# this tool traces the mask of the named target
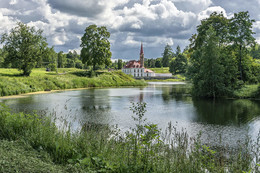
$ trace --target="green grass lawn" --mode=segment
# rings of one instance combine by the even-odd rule
[[[148,68],[150,69],[156,73],[171,73],[169,71],[169,67],[162,67],[160,68]]]

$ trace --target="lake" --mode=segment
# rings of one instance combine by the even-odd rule
[[[258,134],[260,126],[260,101],[244,99],[236,99],[232,100],[224,99],[211,100],[201,99],[195,99],[186,94],[189,88],[185,83],[179,82],[150,82],[147,87],[137,88],[114,88],[92,89],[61,91],[46,94],[26,95],[25,97],[17,98],[1,98],[0,101],[6,104],[15,112],[26,112],[30,113],[36,111],[41,114],[51,115],[58,126],[64,122],[74,130],[80,129],[81,125],[87,122],[102,124],[118,125],[120,129],[125,130],[134,127],[135,123],[132,118],[133,113],[129,108],[132,103],[141,102],[147,102],[147,111],[145,115],[147,122],[158,124],[159,127],[164,130],[170,121],[178,130],[185,130],[192,138],[201,132],[203,141],[209,143],[218,143],[220,136],[223,144],[236,145],[237,140],[244,140],[247,136],[251,136],[254,140]]]

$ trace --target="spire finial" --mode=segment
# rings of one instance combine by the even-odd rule
[[[141,46],[140,55],[144,54],[143,47],[143,43],[141,41]]]

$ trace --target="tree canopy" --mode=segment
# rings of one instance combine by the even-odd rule
[[[47,45],[46,40],[47,39],[42,36],[42,30],[37,30],[33,27],[30,27],[20,22],[15,28],[13,28],[9,34],[7,33],[3,34],[2,38],[1,39],[1,43],[4,43],[3,50],[3,51],[8,52],[7,53],[5,57],[5,63],[12,63],[13,66],[23,71],[23,75],[29,76],[32,70],[35,66],[40,57]]]
[[[172,58],[171,62],[170,60],[169,71],[173,74],[178,74],[185,73],[186,71],[187,65],[188,63],[186,55],[185,56],[182,52],[181,54],[181,50],[179,44],[176,49],[176,54],[175,52],[176,57]]]
[[[254,45],[254,39],[252,29],[252,22],[254,21],[249,18],[248,12],[243,12],[235,13],[233,18],[227,19],[222,13],[218,14],[214,11],[209,18],[202,20],[200,25],[197,28],[197,34],[193,35],[191,39],[190,50],[191,53],[189,69],[189,75],[192,80],[194,94],[198,96],[213,97],[224,96],[229,94],[242,83],[237,81],[252,83],[257,82],[257,74],[256,72],[259,67],[249,55],[248,47]]]
[[[81,40],[81,44],[80,46],[82,47],[81,51],[81,55],[82,61],[88,65],[92,65],[94,70],[95,70],[96,65],[104,65],[102,64],[109,65],[111,62],[111,58],[112,54],[110,50],[110,44],[109,40],[110,34],[107,30],[105,26],[98,27],[95,25],[90,25],[85,29],[85,33],[82,37]]]
[[[170,45],[167,44],[165,47],[164,51],[162,55],[163,55],[162,60],[162,66],[165,67],[169,67],[170,60],[171,60],[173,56],[172,47],[171,49]]]

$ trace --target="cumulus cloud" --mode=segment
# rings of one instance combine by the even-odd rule
[[[201,20],[208,18],[210,15],[211,14],[214,12],[221,13],[223,13],[224,17],[228,17],[227,16],[225,9],[221,8],[223,7],[217,6],[213,6],[215,7],[210,7],[203,11],[198,14],[198,19]]]
[[[4,9],[0,9],[0,24],[1,22],[0,29],[0,34],[6,33],[11,30],[11,28],[15,27],[15,26],[18,21],[15,19],[11,17],[5,15],[3,14],[9,13],[9,10]]]
[[[212,1],[210,0],[170,0],[175,4],[177,8],[184,11],[188,11],[192,12],[197,13],[208,8],[211,4],[212,6]]]
[[[72,0],[74,1],[68,0],[58,0],[52,1],[54,0],[48,0],[48,3],[54,8],[61,11],[62,12],[68,13],[79,16],[86,17],[97,17],[100,15],[104,14],[107,10],[111,9],[111,10],[117,6],[127,3],[130,0],[90,0],[86,1],[80,0]]]
[[[13,0],[2,0],[0,4],[0,33],[6,32],[15,26],[19,20],[31,26],[44,30],[44,35],[47,39],[50,46],[54,46],[56,51],[62,51],[67,52],[70,50],[80,50],[80,39],[84,33],[85,28],[91,24],[97,24],[98,26],[105,25],[111,33],[111,50],[114,58],[132,59],[133,58],[137,59],[140,47],[140,43],[144,42],[145,56],[148,58],[155,58],[160,56],[166,44],[172,45],[174,50],[178,44],[183,48],[189,44],[188,40],[196,31],[196,27],[200,22],[200,20],[208,17],[213,11],[222,12],[226,16],[230,16],[235,12],[249,10],[251,17],[257,21],[254,25],[254,30],[257,34],[255,35],[258,41],[260,41],[260,16],[258,10],[259,0],[246,1],[242,0],[181,0],[86,0]]]

